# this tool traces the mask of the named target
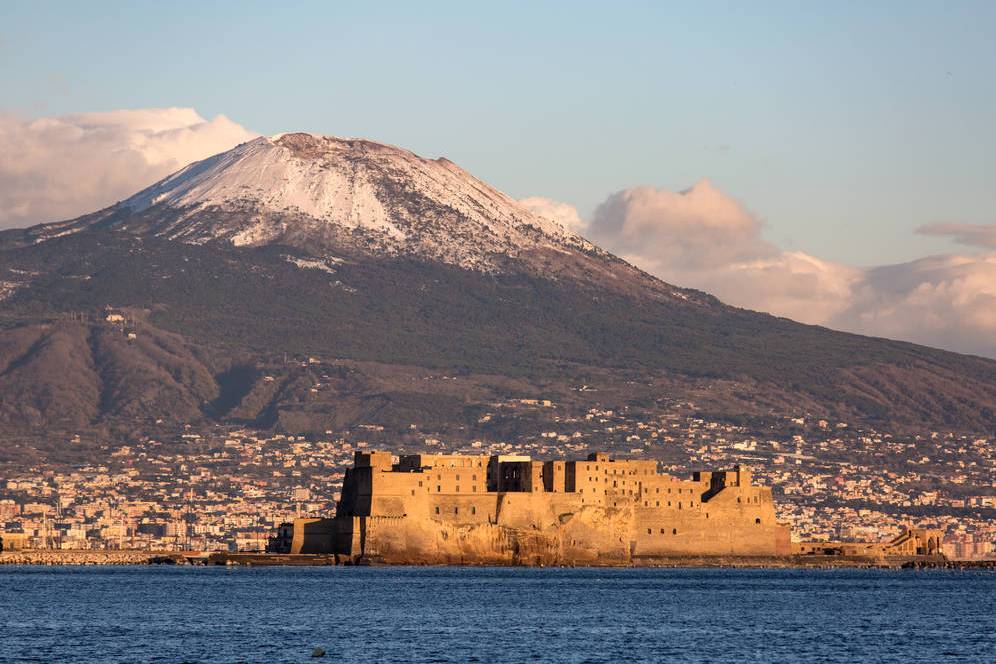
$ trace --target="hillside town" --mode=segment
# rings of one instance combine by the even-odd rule
[[[0,487],[0,531],[6,548],[131,549],[166,551],[261,551],[280,524],[299,516],[332,516],[341,490],[344,472],[358,449],[389,449],[396,453],[423,450],[440,453],[527,455],[539,459],[554,457],[582,458],[592,449],[607,449],[620,458],[657,459],[662,470],[682,477],[697,469],[751,465],[758,482],[773,488],[779,520],[789,525],[796,540],[888,540],[909,524],[944,530],[947,556],[964,560],[996,557],[996,440],[935,431],[906,437],[852,426],[847,423],[792,417],[761,427],[708,420],[695,411],[694,404],[675,402],[655,411],[593,408],[577,414],[547,399],[516,399],[495,404],[480,420],[526,420],[537,423],[538,430],[506,442],[471,438],[454,440],[421,431],[415,423],[402,436],[377,425],[362,425],[321,437],[277,434],[216,426],[199,431],[192,427],[108,450],[102,463],[65,467],[33,467],[8,470]]]

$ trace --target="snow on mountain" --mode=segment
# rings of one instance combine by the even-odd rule
[[[223,240],[238,246],[255,246],[274,243],[290,244],[317,254],[345,247],[392,255],[411,255],[480,270],[492,270],[506,257],[518,257],[535,250],[594,251],[594,246],[556,222],[529,211],[512,198],[477,179],[446,159],[428,160],[402,149],[366,140],[293,133],[259,138],[189,166],[111,208],[121,228],[133,223],[121,216],[141,216],[154,234],[193,243]]]

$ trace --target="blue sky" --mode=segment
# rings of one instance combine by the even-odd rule
[[[444,155],[516,197],[540,195],[572,203],[586,216],[611,192],[641,184],[679,190],[707,177],[763,220],[765,238],[781,246],[860,266],[896,262],[952,248],[948,239],[915,235],[914,228],[934,221],[988,224],[996,220],[996,74],[996,3],[681,3],[367,3],[362,6],[327,3],[91,3],[7,2],[0,7],[0,111],[31,117],[126,108],[189,105],[206,117],[221,113],[262,134],[294,130],[364,136],[408,147],[426,156]]]

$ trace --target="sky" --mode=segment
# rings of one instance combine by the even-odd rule
[[[736,304],[864,333],[890,335],[996,357],[996,321],[996,230],[996,75],[996,2],[685,3],[643,2],[449,3],[44,3],[7,0],[0,4],[0,228],[51,221],[103,207],[185,164],[258,134],[303,131],[369,138],[405,147],[427,157],[445,156],[514,197],[524,199],[655,274],[682,285],[707,289]]]

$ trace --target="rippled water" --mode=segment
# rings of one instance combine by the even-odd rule
[[[984,572],[906,571],[499,569],[447,568],[78,568],[0,567],[0,661],[85,662],[294,662],[317,661],[376,662],[489,662],[493,661],[620,662],[655,661],[694,662],[879,662],[996,661],[996,574]],[[324,661],[309,658],[315,645],[327,649]]]

